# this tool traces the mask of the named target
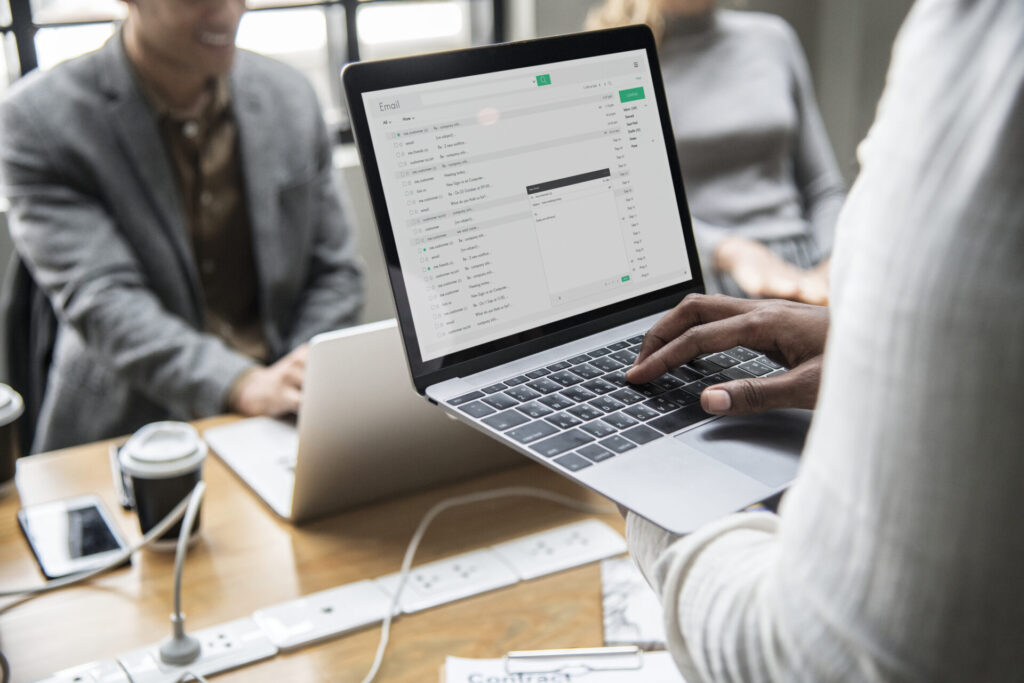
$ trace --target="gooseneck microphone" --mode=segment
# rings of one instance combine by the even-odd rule
[[[159,648],[160,658],[164,663],[175,666],[185,666],[195,661],[201,655],[201,644],[198,639],[185,633],[184,616],[181,611],[181,586],[184,563],[187,553],[187,546],[205,489],[205,482],[199,481],[193,490],[179,532],[175,556],[173,610],[171,617],[173,632],[171,638],[164,642]]]

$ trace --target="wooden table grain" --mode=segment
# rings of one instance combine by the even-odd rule
[[[203,470],[208,489],[201,520],[202,540],[190,550],[184,576],[183,609],[192,630],[251,615],[255,610],[325,589],[397,571],[414,528],[431,505],[449,496],[513,485],[537,486],[611,509],[607,501],[540,466],[525,461],[523,466],[398,498],[295,526],[276,518],[216,457],[209,457]],[[498,657],[510,650],[599,646],[602,642],[599,566],[587,565],[397,619],[378,681],[401,683],[435,681],[445,656]],[[164,639],[170,632],[173,554],[141,550],[130,565],[86,583],[20,602],[0,599],[0,648],[10,661],[13,681],[32,681],[77,664],[108,658]],[[0,499],[0,588],[41,584],[43,579],[15,520],[21,506],[93,492],[103,499],[130,540],[140,537],[136,518],[116,505],[107,454],[111,442],[100,442],[19,460],[16,492]],[[590,515],[542,500],[518,498],[483,502],[446,511],[432,525],[419,549],[416,565],[586,518]],[[372,661],[381,629],[374,627],[218,676],[217,681],[316,681],[344,683],[361,681]],[[222,417],[196,422],[201,431],[237,418]],[[614,512],[599,517],[621,532],[623,521]]]

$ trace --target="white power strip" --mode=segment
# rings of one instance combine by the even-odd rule
[[[355,630],[381,622],[386,615],[392,601],[391,596],[380,589],[374,581],[365,580],[308,595],[301,598],[256,611],[253,615],[254,620],[280,650],[286,651],[345,634]]]
[[[183,668],[162,663],[159,653],[159,643],[119,656],[119,660],[130,675],[133,683],[176,683],[187,671],[206,676],[236,668],[277,655],[278,649],[253,619],[245,618],[196,631],[191,634],[200,641],[202,649],[199,659]]]
[[[491,547],[493,551],[514,569],[521,580],[528,580],[624,553],[627,548],[622,536],[607,525],[597,520],[586,520],[527,536]]]
[[[129,679],[115,660],[104,660],[77,666],[60,671],[47,678],[37,683],[130,683]]]
[[[413,568],[406,583],[400,606],[400,612],[412,613],[559,571],[582,565],[627,552],[623,537],[607,525],[597,520],[585,520],[528,536],[489,548],[462,554]],[[277,647],[285,651],[336,637],[381,621],[386,614],[399,579],[397,572],[371,581],[362,581],[335,588],[257,611],[253,616]]]
[[[171,667],[160,662],[157,644],[119,656],[135,683],[174,683],[186,670],[206,676],[272,657],[279,651],[288,651],[329,639],[381,622],[388,612],[399,580],[398,573],[340,586],[256,611],[251,619],[245,618],[194,632],[204,648],[199,660],[186,667]],[[412,568],[403,591],[399,611],[409,614],[627,552],[624,538],[602,521],[587,519],[480,550],[466,553]],[[128,679],[115,660],[108,660],[66,669],[39,683],[128,683]]]
[[[520,579],[511,568],[505,564],[489,548],[459,555],[416,567],[410,571],[399,602],[403,613],[409,614],[517,583]],[[401,574],[396,573],[376,579],[375,583],[392,597],[396,594]]]

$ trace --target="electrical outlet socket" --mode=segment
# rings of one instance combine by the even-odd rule
[[[186,672],[207,676],[239,667],[274,656],[278,650],[253,619],[245,618],[189,633],[200,641],[202,648],[199,658],[191,664],[181,667],[167,665],[160,660],[159,643],[122,655],[118,658],[135,683],[175,683]]]
[[[497,545],[491,548],[500,558],[513,568],[520,579],[528,580],[627,552],[626,543],[620,534],[599,520],[588,519]]]
[[[308,595],[298,599],[256,611],[253,615],[254,620],[281,651],[290,650],[345,634],[382,621],[393,599],[372,581],[365,580]]]
[[[128,677],[115,660],[103,660],[73,667],[56,673],[49,677],[37,683],[131,683]]]
[[[517,583],[519,577],[489,549],[483,549],[412,568],[404,587],[400,603],[402,611],[408,614]],[[399,583],[399,573],[377,578],[375,583],[390,596],[394,596]]]

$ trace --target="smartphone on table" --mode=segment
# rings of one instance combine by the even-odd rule
[[[20,509],[17,513],[19,524],[44,575],[51,579],[90,570],[107,565],[128,546],[102,501],[95,494],[34,505]]]

